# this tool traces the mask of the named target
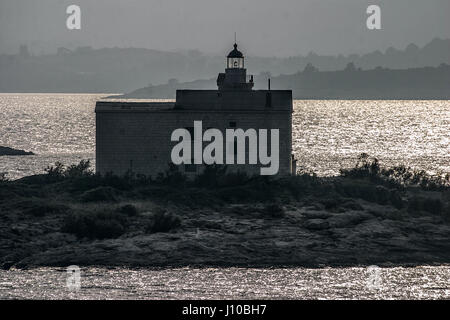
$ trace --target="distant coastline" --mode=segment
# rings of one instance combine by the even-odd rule
[[[345,69],[340,71],[328,71],[322,72],[310,64],[301,72],[289,75],[282,75],[271,78],[272,89],[288,88],[293,90],[293,98],[304,100],[310,99],[317,100],[444,100],[450,99],[450,65],[442,64],[438,67],[429,67],[400,70],[395,70],[378,67],[370,70],[364,70],[355,67],[354,63],[349,63]],[[174,82],[163,85],[142,88],[123,95],[107,97],[110,98],[137,99],[174,99],[176,89],[215,89],[215,79],[211,79],[180,83]],[[255,77],[255,88],[266,89],[268,76],[263,74]]]
[[[79,47],[71,50],[62,47],[57,49],[54,54],[33,55],[24,44],[16,54],[0,54],[0,92],[15,93],[124,93],[143,87],[153,87],[157,97],[171,97],[172,92],[166,94],[162,87],[166,84],[172,85],[179,83],[195,85],[196,89],[214,89],[216,72],[224,68],[224,56],[206,54],[199,51],[177,52],[168,52],[139,48],[108,48],[96,49],[89,47]],[[267,77],[274,79],[275,90],[278,82],[286,78],[291,78],[311,65],[318,69],[322,78],[301,78],[303,85],[293,82],[289,83],[300,98],[325,99],[339,96],[345,99],[353,99],[351,91],[347,93],[338,88],[341,91],[311,92],[307,91],[310,87],[309,81],[331,81],[322,84],[321,88],[333,89],[335,76],[339,77],[339,74],[326,73],[345,69],[350,64],[354,64],[357,70],[373,70],[378,68],[404,71],[429,67],[437,67],[441,64],[450,64],[450,39],[441,39],[435,38],[423,47],[411,44],[402,50],[391,47],[384,52],[376,51],[365,54],[335,55],[322,55],[312,52],[308,54],[289,57],[264,57],[252,56],[246,67],[249,73],[260,79],[255,88],[267,89]],[[383,96],[360,89],[353,95],[369,99]],[[423,99],[438,97],[437,93],[426,89]],[[351,79],[344,78],[342,84],[352,87]],[[382,92],[387,96],[391,90],[388,85]],[[398,96],[412,96],[412,93],[399,92]],[[191,83],[196,79],[210,79],[205,82]],[[355,79],[357,87],[361,83]],[[387,73],[388,77],[397,75]],[[320,88],[315,83],[313,88]],[[299,87],[306,91],[298,91]]]

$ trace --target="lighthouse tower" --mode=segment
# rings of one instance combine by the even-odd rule
[[[227,65],[224,73],[219,73],[217,80],[217,83],[219,90],[252,90],[254,84],[253,81],[253,76],[249,76],[249,80],[247,83],[247,77],[246,70],[244,66],[244,57],[242,53],[238,50],[236,42],[234,48],[227,56]]]

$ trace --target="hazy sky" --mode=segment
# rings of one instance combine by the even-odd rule
[[[402,49],[411,42],[422,46],[436,37],[450,38],[450,0],[254,0],[59,0],[0,0],[0,53],[16,53],[20,44],[27,44],[33,53],[55,52],[57,47],[73,48],[78,46],[109,47],[142,47],[163,50],[183,50],[196,49],[209,53],[225,54],[233,44],[234,32],[238,34],[238,42],[246,54],[266,56],[287,56],[303,54],[313,51],[319,54],[333,54],[366,53],[378,49],[383,51],[390,46]],[[82,16],[81,30],[67,30],[66,25],[66,9],[71,3],[81,6]],[[366,25],[366,10],[369,4],[378,4],[381,8],[382,30],[367,30]]]

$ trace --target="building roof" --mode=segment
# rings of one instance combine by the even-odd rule
[[[242,52],[241,52],[237,49],[237,45],[235,42],[234,47],[234,49],[228,54],[227,58],[243,58],[243,56]]]
[[[97,101],[95,111],[96,113],[101,112],[125,112],[129,111],[142,112],[150,112],[167,111],[175,109],[175,102],[155,102],[150,100],[148,101],[142,101],[137,102],[133,101],[116,101],[113,100],[109,101]]]

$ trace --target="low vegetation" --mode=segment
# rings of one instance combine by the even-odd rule
[[[5,182],[9,181],[8,176],[7,178],[7,173],[3,172],[0,172],[0,184],[1,182]]]
[[[0,269],[43,266],[91,265],[153,267],[182,266],[197,264],[203,266],[259,266],[292,265],[305,267],[378,265],[385,263],[409,264],[444,263],[449,262],[450,188],[445,174],[437,177],[409,169],[385,168],[375,159],[363,154],[354,168],[342,171],[339,177],[319,177],[310,172],[300,172],[296,175],[277,179],[260,176],[252,177],[242,173],[229,173],[224,166],[211,166],[194,179],[188,179],[174,167],[154,178],[128,173],[122,176],[110,174],[100,175],[93,172],[88,161],[69,166],[58,164],[48,168],[46,173],[11,181],[0,181]]]
[[[107,212],[102,211],[98,212],[88,212],[74,213],[67,216],[60,231],[73,234],[80,238],[98,239],[115,238],[120,236],[125,232],[127,224],[127,220],[125,216],[116,212]]]
[[[53,215],[63,215],[62,232],[72,234],[81,239],[94,239],[117,238],[133,229],[146,233],[175,232],[184,225],[183,216],[170,212],[166,208],[171,205],[181,206],[194,211],[203,207],[216,208],[219,212],[226,203],[258,204],[260,217],[264,219],[283,219],[286,215],[286,205],[300,201],[329,212],[362,211],[358,199],[379,205],[391,206],[403,215],[428,215],[441,216],[450,222],[450,179],[448,174],[432,176],[426,173],[401,166],[390,168],[383,168],[378,160],[362,153],[353,169],[342,170],[339,177],[317,177],[314,173],[300,172],[295,176],[274,179],[266,176],[249,176],[243,173],[228,173],[225,166],[210,166],[193,180],[189,180],[172,165],[167,172],[154,178],[128,173],[122,176],[96,174],[91,170],[89,161],[82,161],[77,165],[65,166],[59,162],[46,169],[46,174],[27,177],[10,182],[0,174],[0,197],[6,200],[0,202],[0,210],[17,210],[29,217],[36,218]],[[140,202],[152,202],[157,208],[141,208],[134,204]],[[249,206],[250,213],[255,211]]]
[[[376,183],[396,187],[418,186],[425,190],[444,190],[450,188],[450,173],[441,173],[432,175],[423,170],[412,169],[403,165],[386,168],[382,167],[377,159],[370,157],[368,154],[364,153],[359,156],[355,167],[351,169],[341,170],[341,176],[352,178],[366,178]]]
[[[171,213],[164,210],[159,210],[154,213],[149,221],[146,226],[146,231],[152,233],[164,232],[168,232],[176,229],[181,226],[181,218],[176,215]]]

